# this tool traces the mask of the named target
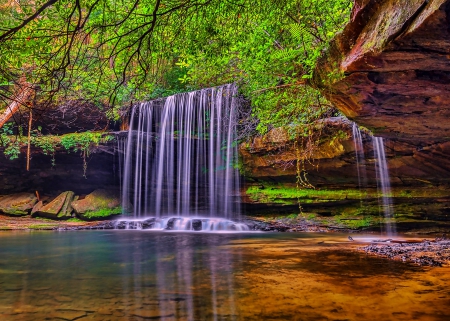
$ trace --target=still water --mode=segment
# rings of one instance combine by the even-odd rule
[[[450,268],[421,268],[406,264],[367,256],[354,250],[358,244],[347,242],[346,235],[322,234],[241,233],[237,234],[172,233],[140,231],[79,231],[75,232],[0,232],[0,320],[248,320],[450,320]]]

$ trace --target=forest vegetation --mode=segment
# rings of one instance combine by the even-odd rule
[[[136,102],[233,82],[238,85],[243,96],[250,100],[257,129],[261,134],[273,127],[311,123],[318,118],[335,113],[332,107],[319,92],[305,85],[311,77],[318,58],[335,35],[342,30],[349,19],[353,0],[282,0],[260,1],[236,0],[135,0],[131,1],[115,0],[0,0],[0,112],[12,103],[19,88],[30,87],[34,90],[33,101],[24,107],[40,113],[68,101],[87,102],[103,109],[111,120],[117,120],[127,107]],[[5,137],[11,129],[5,128],[1,130]]]

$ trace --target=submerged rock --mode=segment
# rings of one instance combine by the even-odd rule
[[[122,214],[122,209],[120,205],[120,198],[117,192],[107,190],[103,189],[97,189],[83,199],[72,202],[71,205],[78,216],[83,219],[102,219],[107,218],[113,215]]]
[[[0,196],[0,212],[10,215],[20,216],[24,215],[28,215],[37,201],[37,197],[31,193],[20,193],[16,194],[8,195],[4,196]]]

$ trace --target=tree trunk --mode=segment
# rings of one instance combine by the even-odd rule
[[[21,81],[17,91],[19,93],[10,99],[13,100],[2,115],[0,115],[0,128],[2,128],[5,123],[16,113],[21,105],[25,105],[26,102],[30,95],[32,94],[33,90],[32,86],[28,83],[24,81],[23,82]]]

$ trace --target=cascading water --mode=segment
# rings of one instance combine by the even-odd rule
[[[367,178],[365,158],[364,149],[361,132],[359,128],[356,123],[353,123],[352,130],[355,149],[357,170],[358,178],[358,185],[361,193],[366,189],[367,185]],[[362,196],[361,198],[361,204],[362,202]]]
[[[125,154],[122,184],[122,204],[133,213],[134,219],[131,223],[136,226],[136,221],[148,221],[149,215],[155,219],[154,228],[189,230],[198,230],[198,223],[209,230],[220,230],[224,229],[239,230],[245,229],[245,225],[229,221],[239,217],[240,210],[239,193],[239,173],[236,168],[237,160],[236,129],[237,100],[236,99],[237,89],[235,85],[227,85],[219,87],[170,96],[164,100],[158,100],[142,103],[134,107],[131,113],[130,126]]]
[[[385,150],[383,138],[379,137],[372,137],[375,161],[375,169],[377,177],[378,191],[379,195],[381,193],[382,204],[380,204],[384,213],[384,216],[386,220],[386,232],[388,236],[393,236],[396,232],[396,228],[395,223],[393,220],[393,208],[391,200],[391,192],[390,181],[387,163],[385,154]]]

